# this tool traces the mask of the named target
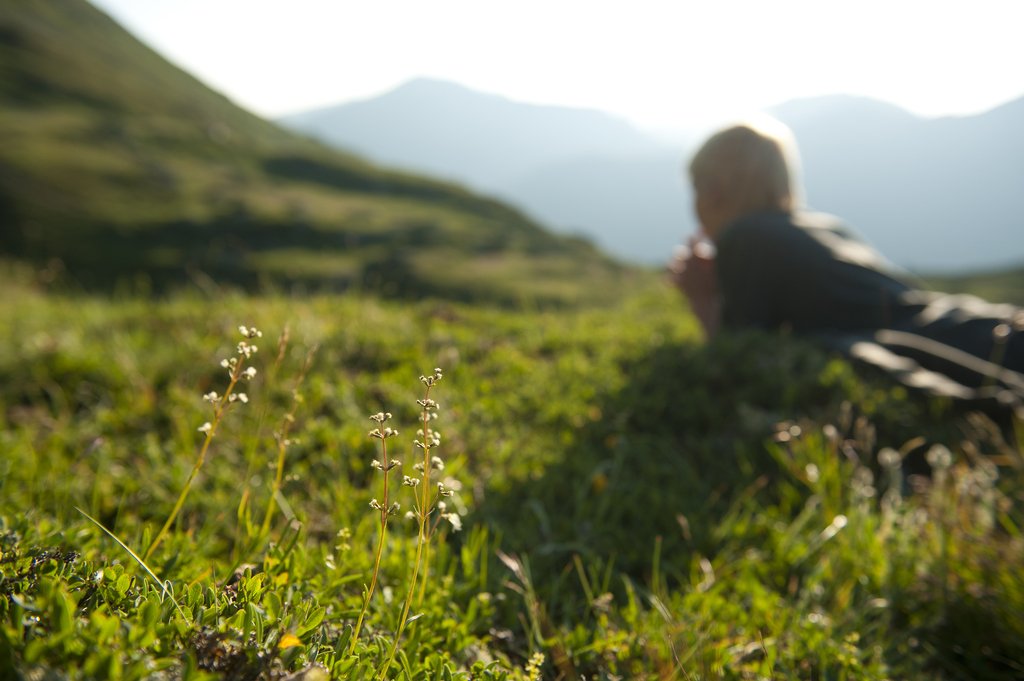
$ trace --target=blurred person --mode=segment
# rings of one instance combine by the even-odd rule
[[[670,280],[684,294],[709,339],[729,330],[748,328],[781,331],[812,337],[825,346],[884,369],[909,387],[957,399],[999,404],[1019,411],[1024,400],[1024,311],[1011,305],[993,305],[976,297],[926,292],[835,217],[803,209],[798,178],[797,148],[789,130],[769,119],[727,127],[712,135],[692,158],[688,168],[695,195],[694,209],[701,227],[686,246],[678,247],[669,265]]]

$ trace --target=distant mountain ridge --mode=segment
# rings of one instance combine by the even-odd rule
[[[162,58],[85,0],[35,1],[0,3],[0,170],[0,257],[62,265],[70,281],[87,288],[120,286],[125,281],[160,287],[176,285],[197,277],[250,287],[262,285],[335,289],[355,287],[391,295],[511,302],[570,303],[618,288],[630,272],[583,240],[555,235],[510,206],[451,183],[382,168],[352,154],[334,150],[246,112]]]
[[[687,196],[677,191],[682,185],[679,174],[681,150],[664,144],[622,120],[595,110],[526,104],[445,81],[422,78],[411,81],[379,97],[280,118],[282,124],[338,148],[355,150],[382,164],[433,174],[514,203],[536,218],[564,232],[584,235],[621,257],[650,262],[659,259],[666,247],[679,239],[688,214]]]
[[[538,156],[562,159],[597,153],[632,153],[657,150],[657,144],[622,121],[598,111],[524,104],[495,95],[481,93],[451,82],[420,77],[376,98],[284,117],[279,122],[331,144],[366,154],[378,161],[465,182],[476,188],[491,189],[504,186],[535,168]]]
[[[810,205],[841,215],[898,264],[920,271],[946,270],[960,271],[1024,263],[1024,105],[1024,97],[975,116],[922,119],[888,104],[852,97],[829,97],[785,103],[770,112],[792,128],[800,146],[804,180]]]
[[[698,139],[668,145],[600,112],[527,105],[439,81],[418,80],[377,98],[288,117],[281,122],[329,143],[355,149],[384,164],[433,172],[516,203],[530,214],[562,230],[584,234],[619,256],[650,263],[665,262],[673,245],[694,229],[690,191],[682,170]],[[831,96],[785,103],[768,111],[791,127],[800,146],[808,205],[841,216],[897,264],[919,271],[963,271],[1024,263],[1024,241],[1019,236],[1024,208],[1024,97],[977,116],[925,120],[890,104],[853,96]]]

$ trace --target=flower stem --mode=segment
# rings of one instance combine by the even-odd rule
[[[288,444],[288,437],[295,420],[296,415],[301,398],[298,392],[312,364],[313,358],[319,346],[313,346],[307,353],[303,366],[295,380],[292,392],[293,398],[291,409],[284,418],[280,431],[277,435],[278,454],[275,477],[260,531],[259,537],[266,537],[269,533],[271,521],[277,505],[276,499],[282,488],[284,466]],[[280,363],[284,352],[282,340],[276,366]]]
[[[148,560],[166,536],[184,504],[194,480],[205,461],[206,455],[224,413],[230,401],[230,396],[242,373],[242,362],[238,362],[232,370],[229,385],[217,404],[212,422],[206,431],[204,441],[191,471],[182,489],[170,514],[162,527],[143,555],[143,561]]]
[[[421,412],[423,463],[422,491],[417,510],[418,514],[419,526],[416,550],[412,571],[398,626],[387,660],[380,670],[379,679],[383,680],[395,657],[399,643],[407,623],[412,602],[417,586],[420,567],[423,560],[429,536],[428,527],[429,514],[431,510],[431,496],[430,475],[432,464],[430,455],[432,439],[430,435],[430,427],[431,415],[429,410],[431,382],[427,382],[423,400],[423,408]]]
[[[381,526],[376,551],[375,562],[370,584],[365,594],[362,607],[355,626],[351,639],[348,652],[351,655],[355,649],[366,613],[377,583],[383,549],[390,511],[389,496],[389,461],[386,444],[386,438],[381,438],[382,457],[384,478],[382,495],[383,501],[380,510],[381,518],[380,522]]]

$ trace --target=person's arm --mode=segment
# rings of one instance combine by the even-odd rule
[[[678,249],[669,265],[669,279],[686,297],[693,313],[701,324],[708,339],[713,338],[718,332],[721,322],[721,297],[719,293],[714,253],[703,244],[699,243],[696,237],[691,237],[689,246]]]

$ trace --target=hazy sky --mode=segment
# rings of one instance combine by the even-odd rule
[[[854,2],[823,0],[514,0],[92,0],[162,54],[249,109],[268,117],[374,96],[417,76],[441,78],[522,101],[603,109],[651,128],[691,127],[750,112],[788,99],[835,93],[865,95],[885,100],[925,116],[976,113],[1024,94],[1024,40],[1019,39],[1024,9],[1021,0],[858,0]]]

